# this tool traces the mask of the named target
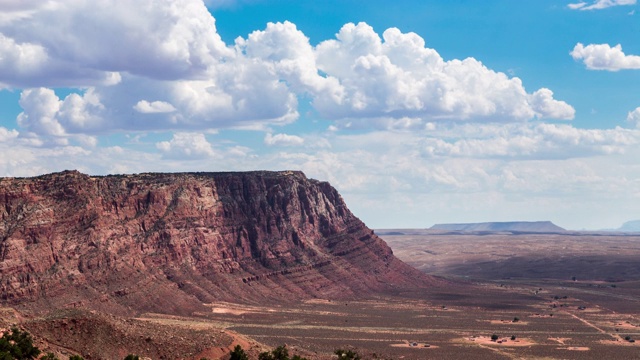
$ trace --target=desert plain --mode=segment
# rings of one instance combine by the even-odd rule
[[[234,331],[271,346],[283,344],[321,357],[337,348],[352,348],[369,358],[417,359],[640,359],[640,343],[624,339],[640,339],[640,236],[631,234],[573,232],[561,233],[470,233],[421,230],[377,230],[377,234],[389,244],[400,259],[428,274],[438,276],[443,281],[427,290],[405,291],[373,298],[348,301],[311,300],[291,306],[261,306],[217,305],[208,317]],[[489,339],[498,334],[497,342]]]
[[[376,231],[390,246],[401,260],[436,278],[430,288],[402,289],[372,296],[342,300],[313,299],[297,302],[242,303],[220,302],[208,304],[209,311],[185,317],[154,313],[142,313],[134,319],[109,320],[115,330],[129,334],[125,341],[136,343],[141,352],[153,347],[176,343],[176,355],[191,358],[223,358],[232,346],[240,344],[255,357],[257,353],[279,345],[287,345],[291,352],[312,359],[333,359],[332,351],[339,348],[354,350],[367,359],[640,359],[640,311],[640,235],[628,234],[572,232],[562,233],[472,233],[401,229]],[[77,349],[78,331],[60,332],[72,318],[88,318],[63,312],[57,324],[53,314],[47,319],[22,319],[22,324],[50,345]],[[95,341],[95,334],[85,334],[86,340]]]
[[[431,289],[391,294],[375,298],[340,301],[311,300],[296,305],[261,307],[229,305],[218,306],[209,316],[232,330],[269,345],[284,344],[319,356],[337,348],[353,348],[368,358],[421,359],[640,359],[640,343],[626,340],[640,338],[640,236],[627,234],[574,232],[542,234],[532,233],[463,233],[422,230],[377,230],[377,234],[388,243],[400,259],[426,273],[438,276],[442,281]],[[493,334],[499,335],[497,341],[489,340]]]
[[[441,281],[428,290],[405,291],[347,301],[309,300],[295,304],[245,305],[222,303],[211,305],[211,312],[204,318],[220,327],[268,346],[285,345],[309,358],[330,359],[332,350],[339,348],[353,349],[368,359],[640,359],[640,342],[627,341],[640,338],[640,268],[637,260],[640,256],[640,236],[629,234],[589,233],[463,233],[420,230],[377,230],[378,234],[389,244],[399,258],[426,273],[437,276]],[[146,321],[166,322],[170,320],[157,314],[146,314]],[[495,342],[490,339],[493,334],[499,336]]]

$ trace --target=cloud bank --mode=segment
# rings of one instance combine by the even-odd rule
[[[88,136],[129,131],[198,131],[227,128],[260,129],[291,123],[298,118],[298,100],[303,97],[310,99],[312,106],[324,118],[345,124],[356,118],[365,127],[385,119],[395,120],[411,118],[416,122],[442,121],[465,122],[518,122],[536,119],[573,119],[575,111],[568,103],[555,99],[551,90],[543,88],[530,93],[526,91],[520,79],[490,69],[474,58],[445,60],[418,35],[390,28],[380,35],[367,23],[345,24],[335,37],[313,47],[306,36],[292,22],[269,23],[265,29],[236,40],[234,44],[225,44],[217,32],[214,19],[200,0],[161,1],[144,0],[133,3],[116,0],[70,0],[61,2],[2,3],[0,7],[4,12],[0,25],[0,87],[22,90],[20,124],[24,132],[62,142],[80,133]],[[51,89],[66,86],[79,87],[86,90],[60,97]]]

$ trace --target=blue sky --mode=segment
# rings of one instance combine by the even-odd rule
[[[303,1],[219,0],[69,1],[11,0],[0,4],[0,176],[28,176],[74,168],[92,175],[154,171],[301,170],[313,178],[330,181],[342,194],[352,211],[372,227],[427,227],[435,223],[530,220],[551,220],[569,229],[613,228],[625,221],[640,218],[640,84],[640,30],[637,0],[537,1]]]

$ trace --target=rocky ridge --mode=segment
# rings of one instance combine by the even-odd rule
[[[30,178],[0,178],[0,301],[11,305],[20,304],[34,308],[87,308],[114,313],[129,314],[148,311],[178,314],[192,314],[207,310],[204,304],[220,301],[242,302],[287,301],[317,297],[326,298],[352,298],[378,292],[416,286],[428,286],[433,280],[398,260],[387,245],[350,212],[338,192],[329,183],[309,179],[301,172],[190,173],[89,176],[73,170]]]

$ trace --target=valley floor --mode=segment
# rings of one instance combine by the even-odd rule
[[[147,351],[153,359],[170,357],[146,349],[169,348],[182,351],[192,359],[223,357],[236,344],[243,345],[255,359],[258,352],[286,344],[291,353],[318,360],[335,359],[334,349],[354,349],[366,359],[628,359],[640,357],[640,341],[632,342],[627,339],[640,340],[640,276],[636,259],[640,259],[640,237],[586,236],[484,234],[480,235],[419,233],[405,234],[397,233],[393,235],[381,235],[399,258],[425,272],[442,278],[440,285],[425,289],[405,290],[372,298],[343,301],[315,299],[293,304],[276,303],[255,305],[224,303],[208,304],[208,311],[189,317],[179,317],[152,313],[142,314],[135,319],[121,319],[100,315],[68,312],[43,318],[30,318],[7,309],[2,312],[4,320],[21,323],[43,343],[56,347],[62,355],[78,341],[89,341],[96,324],[108,324],[127,341],[132,341],[141,355]],[[71,319],[75,317],[95,319],[95,324],[85,329]],[[127,352],[126,344],[104,350]],[[98,350],[86,348],[84,353]]]

